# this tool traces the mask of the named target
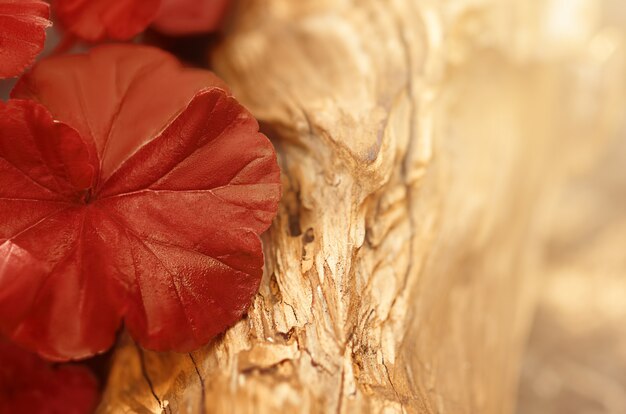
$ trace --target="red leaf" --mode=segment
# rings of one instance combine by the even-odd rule
[[[157,16],[153,23],[153,27],[159,31],[166,34],[176,36],[197,34],[215,31],[219,28],[232,0],[162,0],[161,7]]]
[[[123,40],[128,40],[140,33],[150,24],[156,15],[160,4],[160,0],[56,0],[54,4],[56,8],[56,12],[63,26],[71,33],[77,37],[90,42],[98,42],[106,39]]]
[[[50,26],[49,15],[49,7],[47,3],[41,0],[0,0],[0,79],[14,77],[18,75],[34,62],[35,58],[43,48],[45,40],[45,29]]]
[[[40,105],[16,99],[0,109],[0,213],[7,218],[0,226],[0,326],[14,340],[47,357],[60,360],[90,356],[109,348],[122,319],[137,342],[150,349],[188,351],[199,347],[242,317],[258,287],[262,273],[263,258],[259,234],[266,230],[275,215],[280,194],[279,173],[273,146],[258,130],[258,124],[250,114],[221,88],[221,82],[207,72],[181,68],[171,56],[152,48],[126,45],[96,48],[88,55],[59,57],[42,62],[20,81],[13,93],[15,98],[31,98],[43,104],[61,124],[51,122]],[[62,158],[65,148],[72,148],[74,156]],[[50,139],[58,144],[43,148]],[[77,135],[85,147],[76,146]]]
[[[33,414],[87,414],[92,412],[95,408],[98,398],[97,382],[88,369],[80,366],[53,366],[34,355],[0,339],[0,414],[24,413]]]

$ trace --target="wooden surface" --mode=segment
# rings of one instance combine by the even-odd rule
[[[614,88],[623,67],[617,58],[619,42],[592,21],[588,1],[564,6],[545,1],[315,0],[243,0],[226,40],[211,57],[217,71],[232,87],[235,94],[262,122],[264,131],[276,144],[283,172],[284,196],[278,218],[264,239],[267,273],[247,318],[203,349],[191,354],[158,354],[140,350],[126,338],[118,348],[100,413],[232,413],[321,412],[458,413],[505,413],[513,411],[519,365],[530,324],[555,195],[567,171],[597,154],[614,122],[614,106],[623,94]],[[552,31],[550,13],[565,13],[575,31]],[[581,118],[579,106],[592,99],[595,110]],[[597,139],[590,141],[585,132],[594,129]]]

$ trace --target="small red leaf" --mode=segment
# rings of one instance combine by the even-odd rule
[[[143,31],[155,17],[160,4],[160,0],[56,0],[54,4],[56,8],[56,12],[63,26],[71,33],[77,37],[90,42],[98,42],[106,39],[121,40],[128,40]]]
[[[280,193],[279,172],[273,147],[259,131],[255,119],[222,88],[214,74],[181,68],[171,56],[151,48],[129,45],[100,47],[87,55],[60,57],[41,62],[16,87],[13,97],[30,98],[43,104],[60,123],[51,124],[40,105],[15,100],[0,108],[0,211],[7,220],[0,224],[0,324],[9,337],[49,358],[62,360],[89,356],[109,348],[122,319],[136,340],[149,349],[187,351],[197,348],[240,319],[257,290],[262,273],[263,258],[259,234],[266,230],[276,213]],[[73,156],[58,160],[57,154],[33,150],[49,140],[60,143],[53,148],[72,148]],[[76,145],[77,135],[84,141],[84,148]],[[18,149],[11,149],[3,142],[12,142]]]
[[[153,23],[153,27],[163,33],[174,36],[189,35],[210,32],[217,30],[221,24],[231,3],[231,0],[163,0],[158,14]]]
[[[0,79],[13,77],[17,76],[33,63],[36,57],[43,48],[45,40],[45,29],[50,26],[49,15],[49,5],[42,0],[0,0]]]
[[[12,344],[0,339],[0,413],[5,414],[27,413],[32,414],[87,414],[92,412],[95,408],[98,398],[97,382],[89,370],[83,367],[70,365],[55,367],[44,361],[35,355],[19,348]]]

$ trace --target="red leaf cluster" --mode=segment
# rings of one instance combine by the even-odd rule
[[[218,28],[231,0],[73,0],[56,0],[54,4],[60,21],[66,29],[76,37],[91,42],[98,42],[106,39],[121,40],[128,40],[140,33],[153,23],[156,29],[166,34],[176,36],[214,31]]]
[[[23,350],[12,344],[0,339],[0,414],[88,414],[94,409],[98,399],[98,390],[96,380],[86,367],[69,365],[55,367],[33,354]]]
[[[0,343],[0,413],[86,414],[94,410],[98,397],[97,382],[84,366],[52,364],[41,359],[64,361],[86,358],[109,350],[123,325],[139,345],[152,350],[187,352],[198,348],[239,320],[250,306],[261,280],[264,260],[260,236],[269,226],[277,212],[280,195],[280,174],[274,149],[251,114],[233,98],[224,82],[208,71],[183,67],[176,58],[156,48],[134,45],[107,45],[76,55],[60,55],[76,38],[89,42],[131,39],[149,26],[171,37],[217,30],[224,18],[231,0],[53,0],[53,14],[69,34],[54,56],[43,59],[24,74],[44,47],[50,6],[42,0],[0,0],[0,79],[22,75],[7,101],[0,101]]]
[[[262,274],[263,256],[259,235],[266,230],[276,213],[280,195],[279,172],[272,144],[259,132],[256,120],[230,96],[222,82],[209,72],[181,67],[173,57],[154,48],[126,45],[95,48],[89,54],[58,57],[42,61],[16,85],[11,102],[0,104],[0,214],[4,219],[0,224],[0,329],[14,341],[50,359],[63,360],[90,356],[110,348],[122,321],[138,343],[149,349],[189,351],[202,345],[242,317],[258,288]]]
[[[13,77],[17,76],[33,63],[36,57],[43,49],[45,38],[45,30],[51,24],[49,20],[49,5],[42,0],[0,0],[0,79]]]

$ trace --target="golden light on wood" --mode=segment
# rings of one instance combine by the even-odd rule
[[[587,337],[586,325],[624,321],[626,298],[624,140],[616,137],[626,112],[625,15],[621,0],[448,0],[241,0],[232,27],[212,58],[218,72],[232,87],[235,95],[258,117],[279,151],[284,195],[280,213],[265,239],[266,270],[261,289],[247,318],[202,350],[187,355],[141,352],[128,340],[118,348],[99,413],[280,413],[514,413],[519,374],[538,299],[540,304],[538,330],[553,323],[564,329],[566,338]],[[549,404],[558,404],[559,391],[542,363],[533,368],[544,337],[535,330],[525,366],[519,413],[538,412],[537,388]],[[581,388],[610,397],[609,412],[625,412],[625,401],[614,378],[594,376],[585,368]],[[560,358],[552,372],[574,378],[581,369]],[[626,355],[615,347],[614,363],[626,368]],[[608,151],[622,154],[621,161],[605,161]],[[624,328],[615,340],[624,345]],[[605,172],[602,165],[618,165]]]

